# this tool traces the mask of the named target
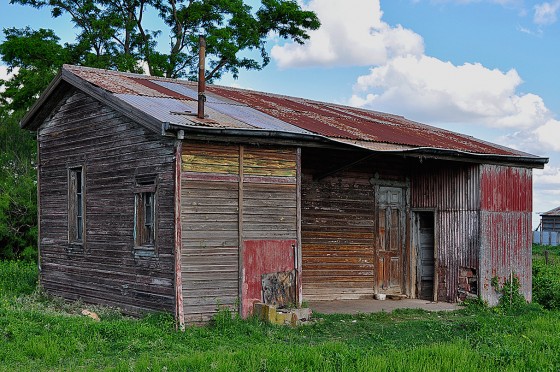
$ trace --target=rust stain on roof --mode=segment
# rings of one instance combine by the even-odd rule
[[[209,86],[208,90],[218,95],[243,103],[298,126],[303,129],[319,134],[330,137],[353,140],[362,140],[420,147],[431,147],[445,149],[450,149],[483,154],[516,155],[521,154],[514,150],[508,149],[467,136],[411,121],[399,116],[332,104],[300,99],[214,86]]]
[[[560,214],[560,207],[557,207],[551,210],[540,214],[542,216],[559,216]]]
[[[294,133],[311,133],[348,143],[370,144],[370,149],[387,147],[376,145],[380,143],[409,148],[419,148],[423,147],[467,152],[471,153],[516,156],[533,156],[528,154],[457,133],[412,121],[400,116],[340,105],[240,89],[209,85],[207,91],[210,98],[208,104],[215,108],[214,117],[207,121],[210,127],[233,128],[244,127],[254,129],[284,131]],[[174,99],[178,101],[190,102],[194,101],[191,90],[196,89],[196,83],[183,80],[178,80],[74,66],[64,66],[65,69],[87,81],[115,95],[133,95],[147,97]],[[262,118],[242,108],[243,106],[263,113]]]
[[[132,78],[132,80],[146,87],[154,90],[159,93],[163,94],[167,97],[174,98],[182,100],[187,100],[194,101],[194,99],[185,95],[183,95],[177,92],[167,88],[152,81],[147,79],[141,78]]]

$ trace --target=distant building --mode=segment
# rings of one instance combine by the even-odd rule
[[[547,212],[541,214],[540,230],[546,232],[555,232],[560,233],[560,206]]]
[[[560,206],[547,212],[541,214],[541,221],[537,229],[533,233],[533,243],[537,244],[557,246],[560,242]]]
[[[513,273],[519,277],[523,296],[531,300],[531,252],[532,168],[541,168],[549,160],[389,114],[304,99],[211,85],[204,94],[206,116],[198,112],[196,83],[66,65],[22,121],[22,127],[38,133],[38,164],[40,284],[50,293],[72,299],[118,306],[133,314],[152,309],[173,312],[179,323],[207,321],[221,305],[248,315],[254,301],[288,301],[372,298],[376,292],[428,300],[455,302],[471,293],[495,305],[499,296],[490,285],[495,276],[504,281]]]

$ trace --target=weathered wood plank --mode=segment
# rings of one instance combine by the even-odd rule
[[[147,261],[134,258],[132,240],[134,205],[133,177],[138,168],[163,175],[157,191],[162,198],[162,208],[158,209],[159,221],[167,226],[173,219],[173,209],[169,210],[164,198],[173,194],[173,144],[160,136],[147,133],[145,129],[81,93],[74,93],[39,131],[41,168],[40,207],[42,214],[40,242],[41,259],[43,263],[40,280],[51,293],[59,294],[68,298],[83,298],[86,302],[107,303],[121,306],[126,310],[159,309],[172,310],[174,303],[172,280],[173,276],[173,261],[172,249],[174,229],[160,226],[156,239],[158,256]],[[84,165],[86,212],[86,246],[83,252],[68,253],[67,228],[67,167]],[[118,287],[125,284],[133,289],[122,294]]]

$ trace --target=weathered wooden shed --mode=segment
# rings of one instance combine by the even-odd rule
[[[370,298],[377,292],[453,303],[472,293],[494,304],[498,298],[490,283],[494,276],[503,281],[512,274],[519,277],[524,297],[531,300],[531,244],[532,168],[543,168],[546,159],[412,121],[399,116],[297,98],[210,85],[205,94],[205,118],[197,117],[197,88],[189,82],[66,65],[22,121],[22,127],[38,132],[38,166],[40,282],[48,292],[68,298],[119,306],[132,313],[155,309],[174,312],[179,322],[207,321],[221,305],[248,315],[254,301],[289,301]]]
[[[553,232],[560,233],[560,207],[558,207],[546,212],[541,213],[541,217],[540,230],[544,232]]]

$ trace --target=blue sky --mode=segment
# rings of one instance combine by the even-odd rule
[[[558,91],[560,84],[560,0],[344,0],[312,0],[303,2],[302,6],[316,11],[323,24],[320,30],[312,33],[310,41],[303,47],[271,37],[269,44],[273,61],[265,70],[258,72],[241,72],[238,81],[226,76],[220,83],[240,87],[353,105],[403,115],[410,119],[476,136],[480,138],[550,158],[549,166],[534,173],[534,212],[543,212],[560,205],[560,102]],[[6,0],[0,0],[0,27],[54,28],[65,41],[73,41],[74,31],[66,18],[52,20],[48,11],[13,5]],[[158,27],[155,16],[153,27]],[[0,67],[0,76],[6,69]]]

